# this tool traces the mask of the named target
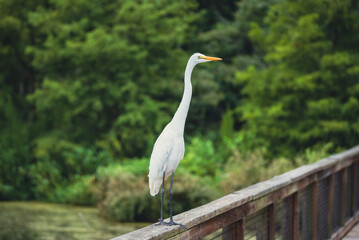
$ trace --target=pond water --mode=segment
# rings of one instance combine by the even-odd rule
[[[0,202],[0,240],[10,239],[13,240],[23,239],[30,240],[81,240],[85,239],[92,240],[107,240],[142,227],[149,225],[148,223],[119,223],[108,221],[99,217],[96,208],[88,207],[82,207],[67,205],[46,203],[34,202]]]

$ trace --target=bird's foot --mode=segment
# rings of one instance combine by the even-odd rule
[[[165,225],[164,222],[164,220],[163,219],[159,219],[159,222],[155,224],[155,226],[164,225]]]
[[[188,230],[187,229],[184,225],[173,221],[173,220],[169,222],[166,222],[162,220],[162,222],[160,219],[159,223],[155,224],[158,225],[172,226],[176,225],[181,226],[184,230]]]

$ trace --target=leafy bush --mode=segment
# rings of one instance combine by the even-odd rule
[[[245,122],[244,131],[250,131],[259,138],[265,140],[268,152],[273,156],[292,156],[305,149],[331,142],[335,151],[358,144],[359,138],[359,125],[357,119],[359,112],[359,86],[358,81],[359,71],[359,49],[356,42],[359,37],[358,25],[359,17],[356,13],[359,7],[357,1],[350,0],[338,5],[332,4],[328,7],[327,2],[320,0],[305,0],[301,1],[280,1],[270,7],[266,15],[263,26],[256,22],[251,24],[249,35],[252,43],[262,50],[265,67],[249,66],[246,71],[239,71],[236,77],[240,84],[243,84],[242,93],[246,96],[241,106],[237,106],[241,113],[241,120]]]
[[[327,156],[330,149],[332,148],[333,144],[329,143],[318,149],[308,149],[303,153],[298,155],[292,159],[281,157],[273,159],[270,162],[266,157],[266,149],[245,152],[241,152],[234,148],[228,161],[224,167],[225,169],[224,174],[220,177],[222,178],[219,187],[224,195],[234,191],[237,191],[253,184],[266,180],[303,165],[315,162]]]
[[[215,149],[213,141],[195,138],[188,144],[185,157],[180,164],[176,172],[173,189],[174,193],[174,213],[179,213],[206,203],[218,197],[241,189],[258,182],[263,181],[302,165],[314,162],[326,156],[333,145],[329,144],[319,149],[308,149],[293,159],[283,158],[277,158],[270,161],[266,158],[266,149],[261,149],[247,151],[243,150],[246,145],[242,140],[251,137],[238,134],[232,140],[228,139]],[[92,183],[95,197],[102,216],[119,221],[156,221],[159,216],[160,208],[160,193],[155,197],[150,197],[148,186],[148,173],[149,159],[133,159],[120,164],[113,164],[107,167],[100,167]],[[164,198],[165,214],[168,214],[169,206],[168,192],[170,181],[165,182],[166,197]]]
[[[87,148],[54,138],[49,138],[38,140],[35,150],[35,155],[38,160],[30,168],[29,174],[35,186],[34,189],[35,195],[37,199],[45,199],[57,202],[68,202],[69,200],[65,194],[60,194],[67,188],[68,190],[75,191],[78,187],[82,191],[88,192],[85,178],[81,179],[81,176],[85,176],[96,172],[98,166],[110,164],[113,161],[110,155],[105,151],[99,151],[93,148]],[[92,202],[91,199],[88,203]]]
[[[220,188],[224,194],[232,192],[237,191],[258,182],[266,180],[274,176],[286,171],[295,168],[291,161],[283,158],[273,160],[271,164],[269,164],[265,157],[265,150],[257,150],[253,152],[244,153],[234,150],[232,154],[225,167],[225,174],[220,184]]]
[[[91,176],[83,176],[78,179],[78,180],[71,184],[65,187],[60,187],[56,189],[54,193],[50,196],[49,195],[49,200],[53,202],[58,202],[74,204],[79,205],[85,205],[92,206],[96,204],[95,200],[92,187],[92,183],[93,177]]]
[[[0,115],[0,196],[0,200],[23,199],[27,199],[31,197],[32,184],[29,180],[28,169],[32,161],[29,126],[21,120],[21,112],[18,112],[9,94],[5,93],[0,90]]]
[[[197,176],[207,176],[211,177],[215,176],[217,170],[221,162],[217,160],[217,155],[212,141],[201,138],[196,137],[191,140],[190,144],[186,144],[186,152],[184,157],[181,161],[181,168],[183,167],[187,171]]]
[[[148,176],[136,176],[136,173],[129,171],[135,165],[146,167],[146,175],[148,172],[148,160],[135,160],[126,164],[108,167],[99,169],[94,181],[95,195],[97,199],[101,215],[114,220],[121,221],[156,221],[159,216],[160,210],[160,194],[153,198],[149,193],[148,184]],[[180,171],[176,174],[173,189],[173,195],[174,203],[173,208],[174,214],[182,212],[206,203],[215,198],[217,192],[205,183],[198,177]],[[165,215],[169,210],[169,200],[167,195],[164,202],[165,208],[164,207]],[[165,185],[166,191],[168,196],[169,182],[168,180]],[[144,167],[140,170],[143,174]]]

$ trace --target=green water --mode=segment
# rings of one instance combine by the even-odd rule
[[[106,240],[148,225],[148,223],[119,223],[107,221],[99,217],[96,208],[56,204],[33,202],[0,202],[0,240],[17,240],[21,239],[32,240],[88,240]]]

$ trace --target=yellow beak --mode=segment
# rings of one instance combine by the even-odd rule
[[[216,57],[204,56],[201,58],[211,61],[218,61],[223,59]]]

